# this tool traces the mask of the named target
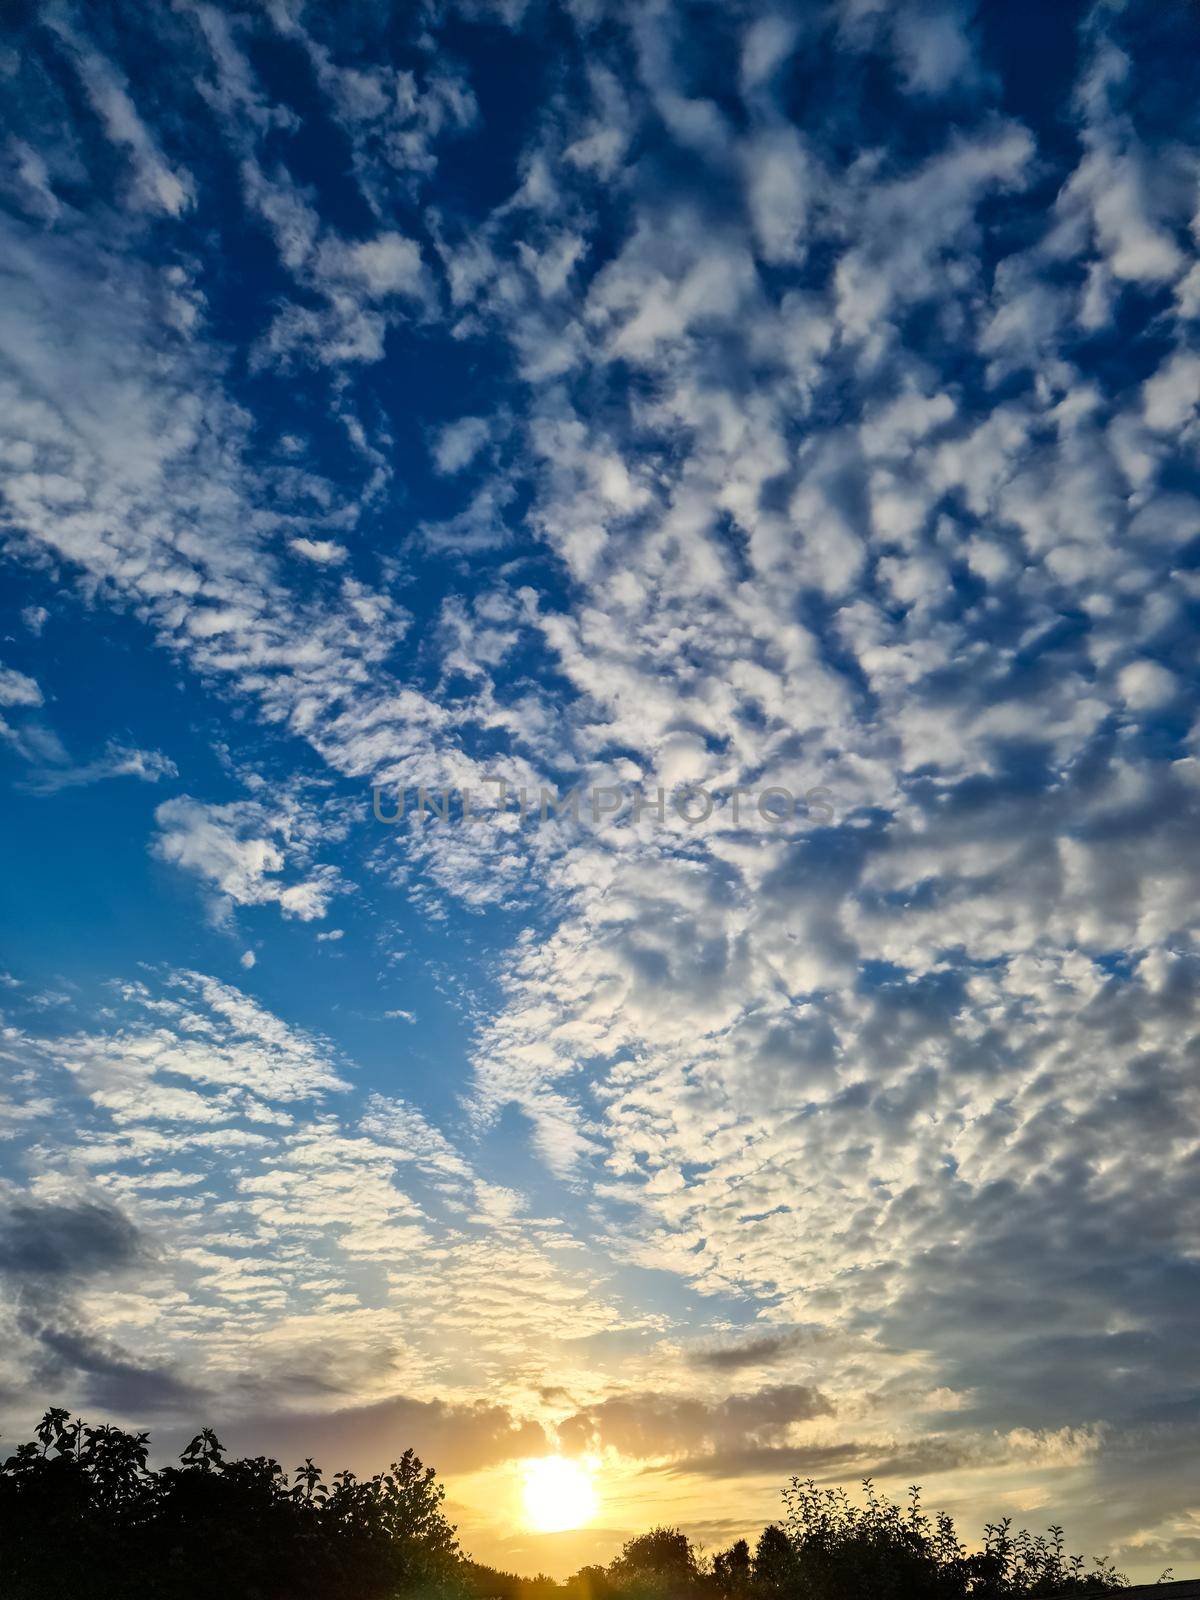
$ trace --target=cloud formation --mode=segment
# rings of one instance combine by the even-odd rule
[[[97,808],[96,875],[115,846],[135,932],[114,939],[110,988],[47,968],[5,995],[9,1175],[0,1268],[62,1260],[70,1317],[12,1322],[0,1380],[10,1395],[47,1369],[132,1413],[215,1395],[258,1441],[322,1439],[331,1455],[405,1430],[466,1479],[556,1441],[651,1481],[719,1478],[747,1524],[771,1514],[766,1485],[790,1471],[934,1478],[960,1498],[1037,1496],[1053,1472],[1060,1515],[1158,1562],[1193,1548],[1174,1466],[1194,1444],[1196,1050],[1196,569],[1200,279],[1192,25],[1177,8],[1058,8],[1019,60],[1002,5],[760,1],[695,18],[677,5],[459,3],[401,27],[369,4],[348,34],[317,8],[183,4],[128,24],[59,5],[25,25],[3,67],[14,131],[0,223],[3,534],[24,591],[5,634],[0,733],[42,808]],[[777,827],[718,806],[691,826],[666,825],[680,789],[810,792],[830,790],[835,814]],[[665,798],[634,819],[520,816],[517,791],[608,784]],[[370,788],[471,791],[475,820],[372,822]],[[66,890],[38,882],[27,916]]]

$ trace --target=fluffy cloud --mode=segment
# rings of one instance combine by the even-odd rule
[[[43,697],[37,682],[32,678],[12,668],[0,667],[0,705],[7,707],[35,707],[43,704]]]
[[[231,802],[225,805],[205,804],[184,796],[162,803],[155,812],[158,829],[152,848],[161,859],[196,875],[213,891],[212,910],[216,920],[227,920],[235,907],[277,904],[284,916],[310,921],[325,916],[331,898],[346,887],[335,867],[314,865],[291,883],[281,876],[287,863],[286,847],[295,842],[302,858],[308,854],[307,842],[297,833],[295,812],[287,807],[276,809],[256,801]]]
[[[9,1185],[0,1199],[0,1272],[15,1290],[6,1302],[4,1372],[12,1394],[25,1390],[34,1370],[123,1415],[172,1414],[201,1400],[250,1448],[279,1426],[280,1408],[298,1413],[292,1427],[361,1465],[396,1451],[396,1428],[410,1428],[432,1457],[467,1472],[542,1448],[547,1434],[530,1415],[530,1385],[512,1377],[539,1350],[621,1326],[621,1317],[560,1220],[536,1215],[517,1193],[484,1181],[451,1141],[412,1105],[376,1094],[364,1108],[299,1117],[305,1102],[344,1101],[349,1086],[330,1042],[289,1026],[234,987],[196,972],[177,972],[155,984],[127,986],[114,1003],[122,1022],[86,1032],[6,1031],[5,1054],[37,1063],[56,1097],[27,1103],[28,1119],[43,1131],[39,1174],[30,1194]],[[469,1397],[505,1371],[512,1404]],[[490,1305],[497,1336],[484,1351],[475,1337],[480,1305]],[[72,1119],[73,1139],[54,1137],[65,1113]],[[468,1395],[452,1401],[437,1392],[447,1383]]]

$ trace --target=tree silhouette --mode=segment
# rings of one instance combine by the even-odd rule
[[[385,1600],[409,1594],[448,1599],[468,1593],[454,1531],[442,1513],[443,1489],[410,1449],[389,1470],[364,1481],[340,1472],[329,1489],[311,1458],[295,1469],[291,1483],[279,1462],[263,1457],[229,1461],[215,1433],[206,1428],[184,1449],[180,1466],[148,1470],[148,1435],[71,1422],[67,1412],[55,1409],[45,1414],[32,1442],[21,1446],[0,1466],[0,1594],[7,1600],[86,1595],[101,1600],[278,1600]]]
[[[721,1595],[731,1600],[748,1594],[752,1578],[752,1569],[749,1547],[746,1539],[740,1539],[726,1550],[715,1553],[712,1559],[712,1575],[715,1586]]]
[[[698,1594],[702,1587],[702,1572],[695,1550],[685,1534],[676,1528],[657,1527],[626,1542],[621,1553],[610,1565],[608,1571],[610,1582],[624,1595],[656,1600],[660,1597],[684,1597]]]
[[[864,1505],[854,1505],[842,1489],[820,1489],[814,1482],[793,1479],[783,1495],[786,1511],[784,1531],[795,1564],[782,1592],[814,1600],[857,1600],[868,1593],[877,1600],[1012,1600],[1016,1597],[1097,1596],[1124,1585],[1108,1562],[1098,1561],[1093,1572],[1086,1574],[1082,1557],[1065,1558],[1060,1529],[1052,1529],[1050,1541],[1024,1533],[1012,1536],[1008,1520],[986,1528],[984,1551],[969,1556],[959,1541],[952,1520],[942,1513],[932,1523],[921,1508],[919,1488],[913,1486],[905,1509],[878,1493],[870,1479],[864,1480]]]
[[[311,1457],[288,1473],[271,1457],[230,1460],[214,1432],[206,1427],[189,1442],[177,1466],[148,1467],[149,1435],[87,1424],[54,1407],[0,1467],[0,1600],[307,1600],[703,1600],[1055,1600],[1111,1593],[1124,1583],[1105,1560],[1086,1573],[1083,1559],[1066,1555],[1061,1527],[1042,1537],[1014,1531],[1007,1519],[986,1526],[982,1549],[968,1554],[948,1516],[927,1517],[915,1487],[903,1508],[878,1493],[868,1479],[858,1505],[843,1491],[793,1479],[784,1493],[784,1521],[764,1528],[752,1554],[744,1538],[706,1560],[678,1528],[658,1527],[629,1540],[608,1567],[586,1566],[564,1583],[499,1572],[465,1558],[443,1511],[443,1487],[410,1449],[386,1471],[364,1480],[345,1470],[327,1480]]]
[[[771,1524],[764,1529],[757,1542],[753,1562],[753,1577],[756,1590],[766,1600],[788,1595],[796,1583],[796,1553],[786,1533],[778,1524]]]

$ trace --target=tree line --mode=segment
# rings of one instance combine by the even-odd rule
[[[344,1470],[327,1480],[310,1458],[290,1474],[271,1457],[229,1458],[211,1429],[201,1430],[173,1466],[149,1467],[149,1435],[89,1424],[51,1408],[28,1441],[0,1463],[0,1600],[372,1600],[832,1600],[1008,1600],[1107,1594],[1125,1585],[1110,1563],[1067,1556],[1058,1527],[1043,1538],[1013,1531],[1008,1519],[987,1527],[982,1550],[967,1552],[948,1516],[927,1517],[915,1488],[904,1508],[876,1492],[868,1479],[862,1505],[844,1493],[794,1479],[784,1493],[784,1515],[757,1538],[704,1556],[680,1529],[659,1527],[630,1540],[609,1565],[585,1567],[564,1582],[505,1574],[465,1556],[443,1509],[444,1488],[410,1449],[385,1471],[363,1480]]]

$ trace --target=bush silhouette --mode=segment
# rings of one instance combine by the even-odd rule
[[[737,1600],[749,1594],[754,1574],[748,1542],[742,1539],[737,1541],[727,1550],[715,1553],[712,1559],[712,1576],[714,1585],[724,1600]]]
[[[639,1596],[654,1600],[659,1596],[680,1597],[698,1594],[703,1586],[703,1576],[695,1550],[685,1534],[675,1528],[658,1527],[627,1541],[620,1554],[609,1566],[608,1575],[613,1587],[632,1600]]]
[[[188,1445],[179,1468],[147,1469],[148,1435],[72,1422],[65,1411],[50,1410],[37,1428],[37,1441],[22,1446],[0,1467],[0,1594],[7,1600],[86,1595],[101,1600],[175,1600],[290,1600],[301,1595],[330,1600],[380,1600],[397,1595],[456,1596],[466,1593],[454,1531],[441,1512],[443,1489],[410,1449],[386,1472],[364,1481],[342,1471],[327,1485],[310,1459],[289,1478],[277,1461],[262,1457],[228,1461],[216,1436],[207,1428]]]
[[[863,1482],[865,1505],[856,1507],[841,1489],[820,1489],[811,1481],[794,1480],[784,1492],[786,1541],[792,1555],[784,1591],[813,1600],[856,1600],[868,1594],[877,1600],[1007,1600],[1011,1597],[1047,1597],[1102,1594],[1125,1585],[1107,1562],[1099,1561],[1091,1574],[1085,1573],[1083,1558],[1064,1556],[1061,1528],[1051,1528],[1049,1540],[1024,1533],[1012,1536],[1008,1520],[986,1527],[984,1551],[969,1556],[958,1539],[952,1520],[942,1513],[932,1523],[921,1508],[918,1488],[911,1489],[907,1509],[877,1493],[870,1479]]]
[[[785,1492],[783,1522],[765,1527],[752,1552],[744,1539],[706,1559],[679,1528],[657,1527],[628,1541],[609,1565],[584,1567],[564,1583],[500,1572],[464,1557],[443,1511],[443,1488],[410,1449],[385,1472],[363,1480],[344,1470],[328,1481],[310,1458],[288,1475],[277,1461],[264,1457],[229,1460],[214,1432],[204,1428],[188,1445],[177,1467],[149,1468],[147,1434],[73,1421],[66,1411],[52,1408],[37,1427],[35,1437],[0,1464],[0,1600],[300,1600],[641,1600],[1030,1600],[1107,1594],[1125,1584],[1106,1561],[1085,1573],[1083,1559],[1065,1555],[1061,1528],[1044,1538],[1013,1532],[1007,1520],[987,1526],[982,1550],[968,1554],[948,1517],[927,1518],[914,1488],[906,1508],[896,1505],[865,1482],[863,1504],[854,1504],[844,1492],[793,1479]]]

